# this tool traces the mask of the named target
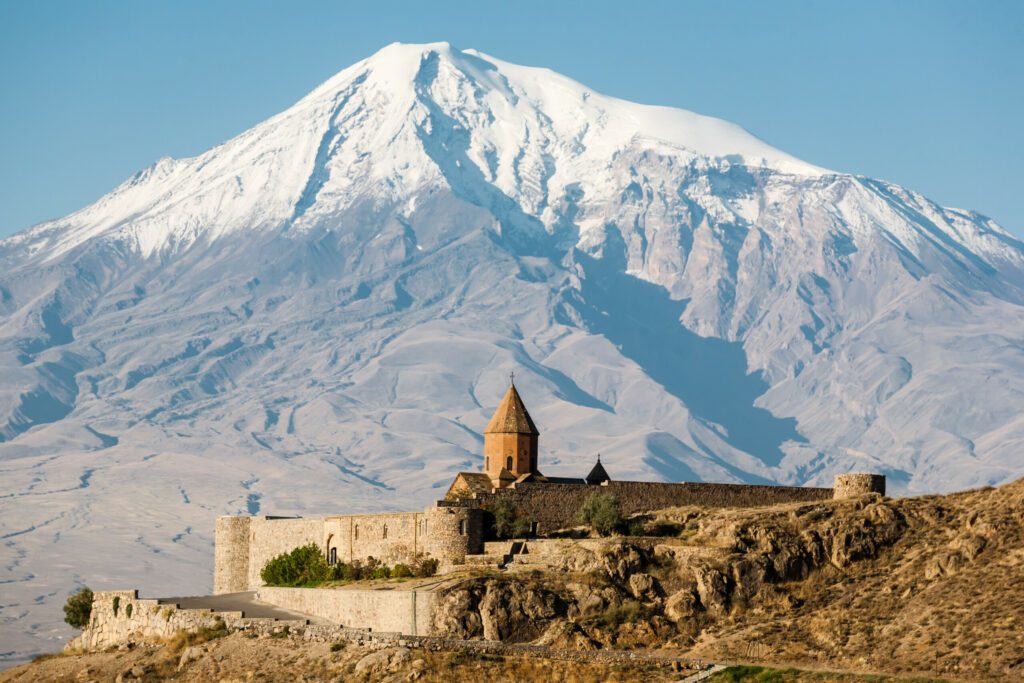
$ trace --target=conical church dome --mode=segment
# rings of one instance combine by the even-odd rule
[[[507,391],[483,433],[502,434],[521,434],[537,436],[539,433],[513,383]]]
[[[600,461],[600,455],[598,455],[597,462],[585,479],[586,483],[592,485],[596,485],[611,480]]]

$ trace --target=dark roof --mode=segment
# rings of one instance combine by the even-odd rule
[[[545,483],[564,484],[575,484],[582,485],[586,483],[584,479],[579,478],[559,477],[545,477]]]
[[[526,434],[533,435],[540,435],[514,385],[511,385],[502,400],[486,428],[484,433]]]
[[[585,479],[587,484],[594,485],[602,483],[611,480],[600,461],[600,456],[598,456],[597,462]]]

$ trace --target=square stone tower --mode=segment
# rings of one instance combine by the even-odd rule
[[[485,474],[487,474],[496,488],[503,488],[527,475],[539,475],[537,458],[539,433],[522,400],[513,382],[507,391],[485,430],[484,435]]]

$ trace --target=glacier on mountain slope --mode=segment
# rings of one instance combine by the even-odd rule
[[[523,67],[445,45],[393,45],[339,73],[288,110],[192,160],[162,159],[89,207],[0,242],[0,532],[4,542],[0,619],[7,659],[19,658],[62,635],[59,604],[77,582],[178,594],[203,590],[210,580],[214,515],[416,508],[439,496],[456,471],[480,468],[481,432],[511,369],[539,426],[545,473],[580,474],[600,451],[612,477],[826,484],[838,470],[886,471],[895,492],[938,491],[1000,482],[1020,475],[1024,427],[1024,245],[983,215],[944,207],[890,183],[828,171],[786,155],[732,124],[678,110],[633,104],[605,96],[548,70]]]

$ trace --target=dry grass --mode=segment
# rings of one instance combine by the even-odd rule
[[[955,494],[889,501],[885,504],[898,514],[904,527],[895,543],[879,549],[876,557],[854,561],[840,568],[828,563],[805,579],[777,585],[783,595],[798,599],[796,608],[769,599],[750,610],[736,610],[703,632],[694,653],[711,657],[834,664],[844,667],[899,672],[924,672],[974,680],[1024,680],[1024,480],[996,489],[985,489]],[[706,543],[720,542],[739,528],[767,527],[801,533],[824,520],[861,524],[854,506],[828,503],[823,506],[785,506],[757,513],[749,510],[705,513],[698,536]],[[751,642],[761,648],[761,657],[749,658]]]

